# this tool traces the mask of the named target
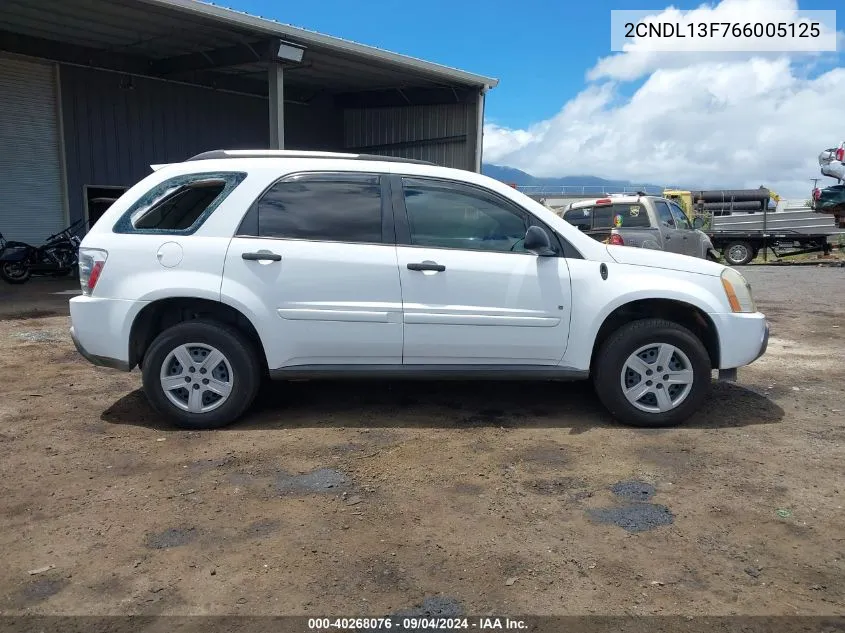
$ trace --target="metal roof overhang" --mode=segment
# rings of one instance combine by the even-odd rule
[[[414,103],[415,95],[441,92],[454,102],[459,92],[485,90],[496,87],[497,80],[310,31],[195,0],[4,0],[0,5],[0,50],[73,64],[200,85],[249,94],[266,95],[268,90],[267,67],[279,40],[303,46],[306,50],[302,63],[284,63],[286,98],[306,99],[319,93],[353,97],[357,93],[388,93],[402,103]]]

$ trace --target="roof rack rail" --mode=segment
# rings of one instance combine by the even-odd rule
[[[368,154],[363,154],[317,151],[293,150],[214,150],[203,152],[189,158],[184,162],[203,160],[242,158],[317,158],[375,161],[405,163],[428,165],[436,165],[433,162],[409,158]]]

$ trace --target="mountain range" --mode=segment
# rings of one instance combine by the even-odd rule
[[[491,164],[483,164],[482,169],[483,174],[509,184],[514,184],[520,186],[541,186],[546,187],[573,186],[604,187],[611,190],[635,187],[648,193],[658,193],[663,191],[663,187],[647,184],[618,180],[609,180],[593,176],[536,177],[524,171],[510,167]]]

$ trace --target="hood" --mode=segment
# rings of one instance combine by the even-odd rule
[[[608,245],[607,250],[613,260],[621,264],[663,269],[714,276],[719,276],[725,268],[724,265],[704,259],[657,250],[638,248],[637,247]]]

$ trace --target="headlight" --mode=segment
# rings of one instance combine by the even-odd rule
[[[754,302],[750,285],[740,273],[731,268],[725,268],[721,275],[721,280],[727,299],[732,311],[736,313],[752,313],[757,311],[755,302]]]

